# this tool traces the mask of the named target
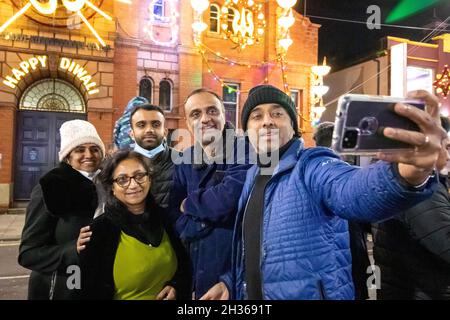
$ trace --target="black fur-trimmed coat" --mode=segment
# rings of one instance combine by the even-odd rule
[[[18,259],[19,265],[32,270],[29,282],[28,299],[79,299],[82,291],[76,288],[77,279],[72,277],[68,288],[67,282],[68,278],[76,273],[79,262],[76,246],[76,242],[81,228],[90,224],[93,218],[98,202],[95,184],[81,174],[66,163],[61,163],[59,167],[53,169],[41,178],[38,185],[33,189],[30,202],[27,208],[25,224],[23,229]]]

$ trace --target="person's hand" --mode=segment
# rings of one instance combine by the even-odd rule
[[[180,212],[183,213],[184,213],[185,210],[184,207],[186,201],[186,197],[182,202],[180,206]]]
[[[173,287],[168,285],[163,288],[158,295],[157,294],[156,300],[175,300],[176,298],[176,291]]]
[[[90,241],[90,238],[92,234],[93,233],[89,231],[91,227],[87,226],[80,229],[79,237],[78,237],[76,249],[77,249],[77,253],[80,254],[80,252],[86,248],[86,243]]]
[[[400,174],[410,185],[418,185],[425,181],[427,177],[431,174],[441,153],[441,143],[446,137],[446,133],[440,125],[439,112],[439,102],[437,98],[426,91],[420,90],[408,93],[408,98],[424,100],[426,107],[426,112],[417,108],[402,104],[396,104],[394,109],[397,114],[408,118],[417,124],[421,132],[418,132],[395,128],[385,128],[383,132],[384,136],[416,146],[414,150],[395,153],[385,153],[381,152],[376,155],[379,159],[390,162],[397,162]]]
[[[224,282],[219,282],[207,291],[200,299],[201,300],[228,300],[229,298],[229,292]]]

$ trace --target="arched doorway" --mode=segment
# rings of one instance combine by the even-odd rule
[[[57,79],[45,79],[34,83],[26,89],[20,100],[17,121],[16,150],[14,193],[15,200],[28,200],[33,188],[38,182],[40,177],[58,164],[58,151],[60,147],[60,141],[59,128],[63,122],[74,119],[86,119],[86,104],[80,92],[68,82]]]

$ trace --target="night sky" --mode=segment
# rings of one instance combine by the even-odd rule
[[[319,61],[321,62],[323,56],[327,56],[327,62],[336,71],[347,66],[354,64],[358,61],[381,49],[381,39],[387,35],[401,37],[419,41],[429,34],[432,30],[418,30],[381,26],[380,30],[369,30],[365,24],[360,24],[328,20],[310,17],[311,21],[323,25],[319,30]],[[433,22],[434,14],[443,22],[450,14],[450,0],[324,0],[306,0],[306,16],[319,16],[349,20],[367,21],[369,14],[365,13],[369,5],[378,5],[381,10],[381,23],[383,24],[393,9],[403,1],[407,3],[407,9],[413,5],[422,6],[428,3],[433,5],[409,17],[390,23],[391,24],[421,27]],[[304,14],[305,0],[299,0],[296,6],[297,11]],[[450,32],[450,27],[447,27],[447,32]]]

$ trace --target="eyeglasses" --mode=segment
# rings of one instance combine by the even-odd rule
[[[134,179],[136,183],[140,185],[144,183],[148,180],[147,178],[149,174],[148,172],[139,172],[132,176],[130,177],[126,175],[121,175],[117,177],[118,178],[111,180],[114,182],[119,186],[123,188],[128,188],[131,183],[131,180]]]

